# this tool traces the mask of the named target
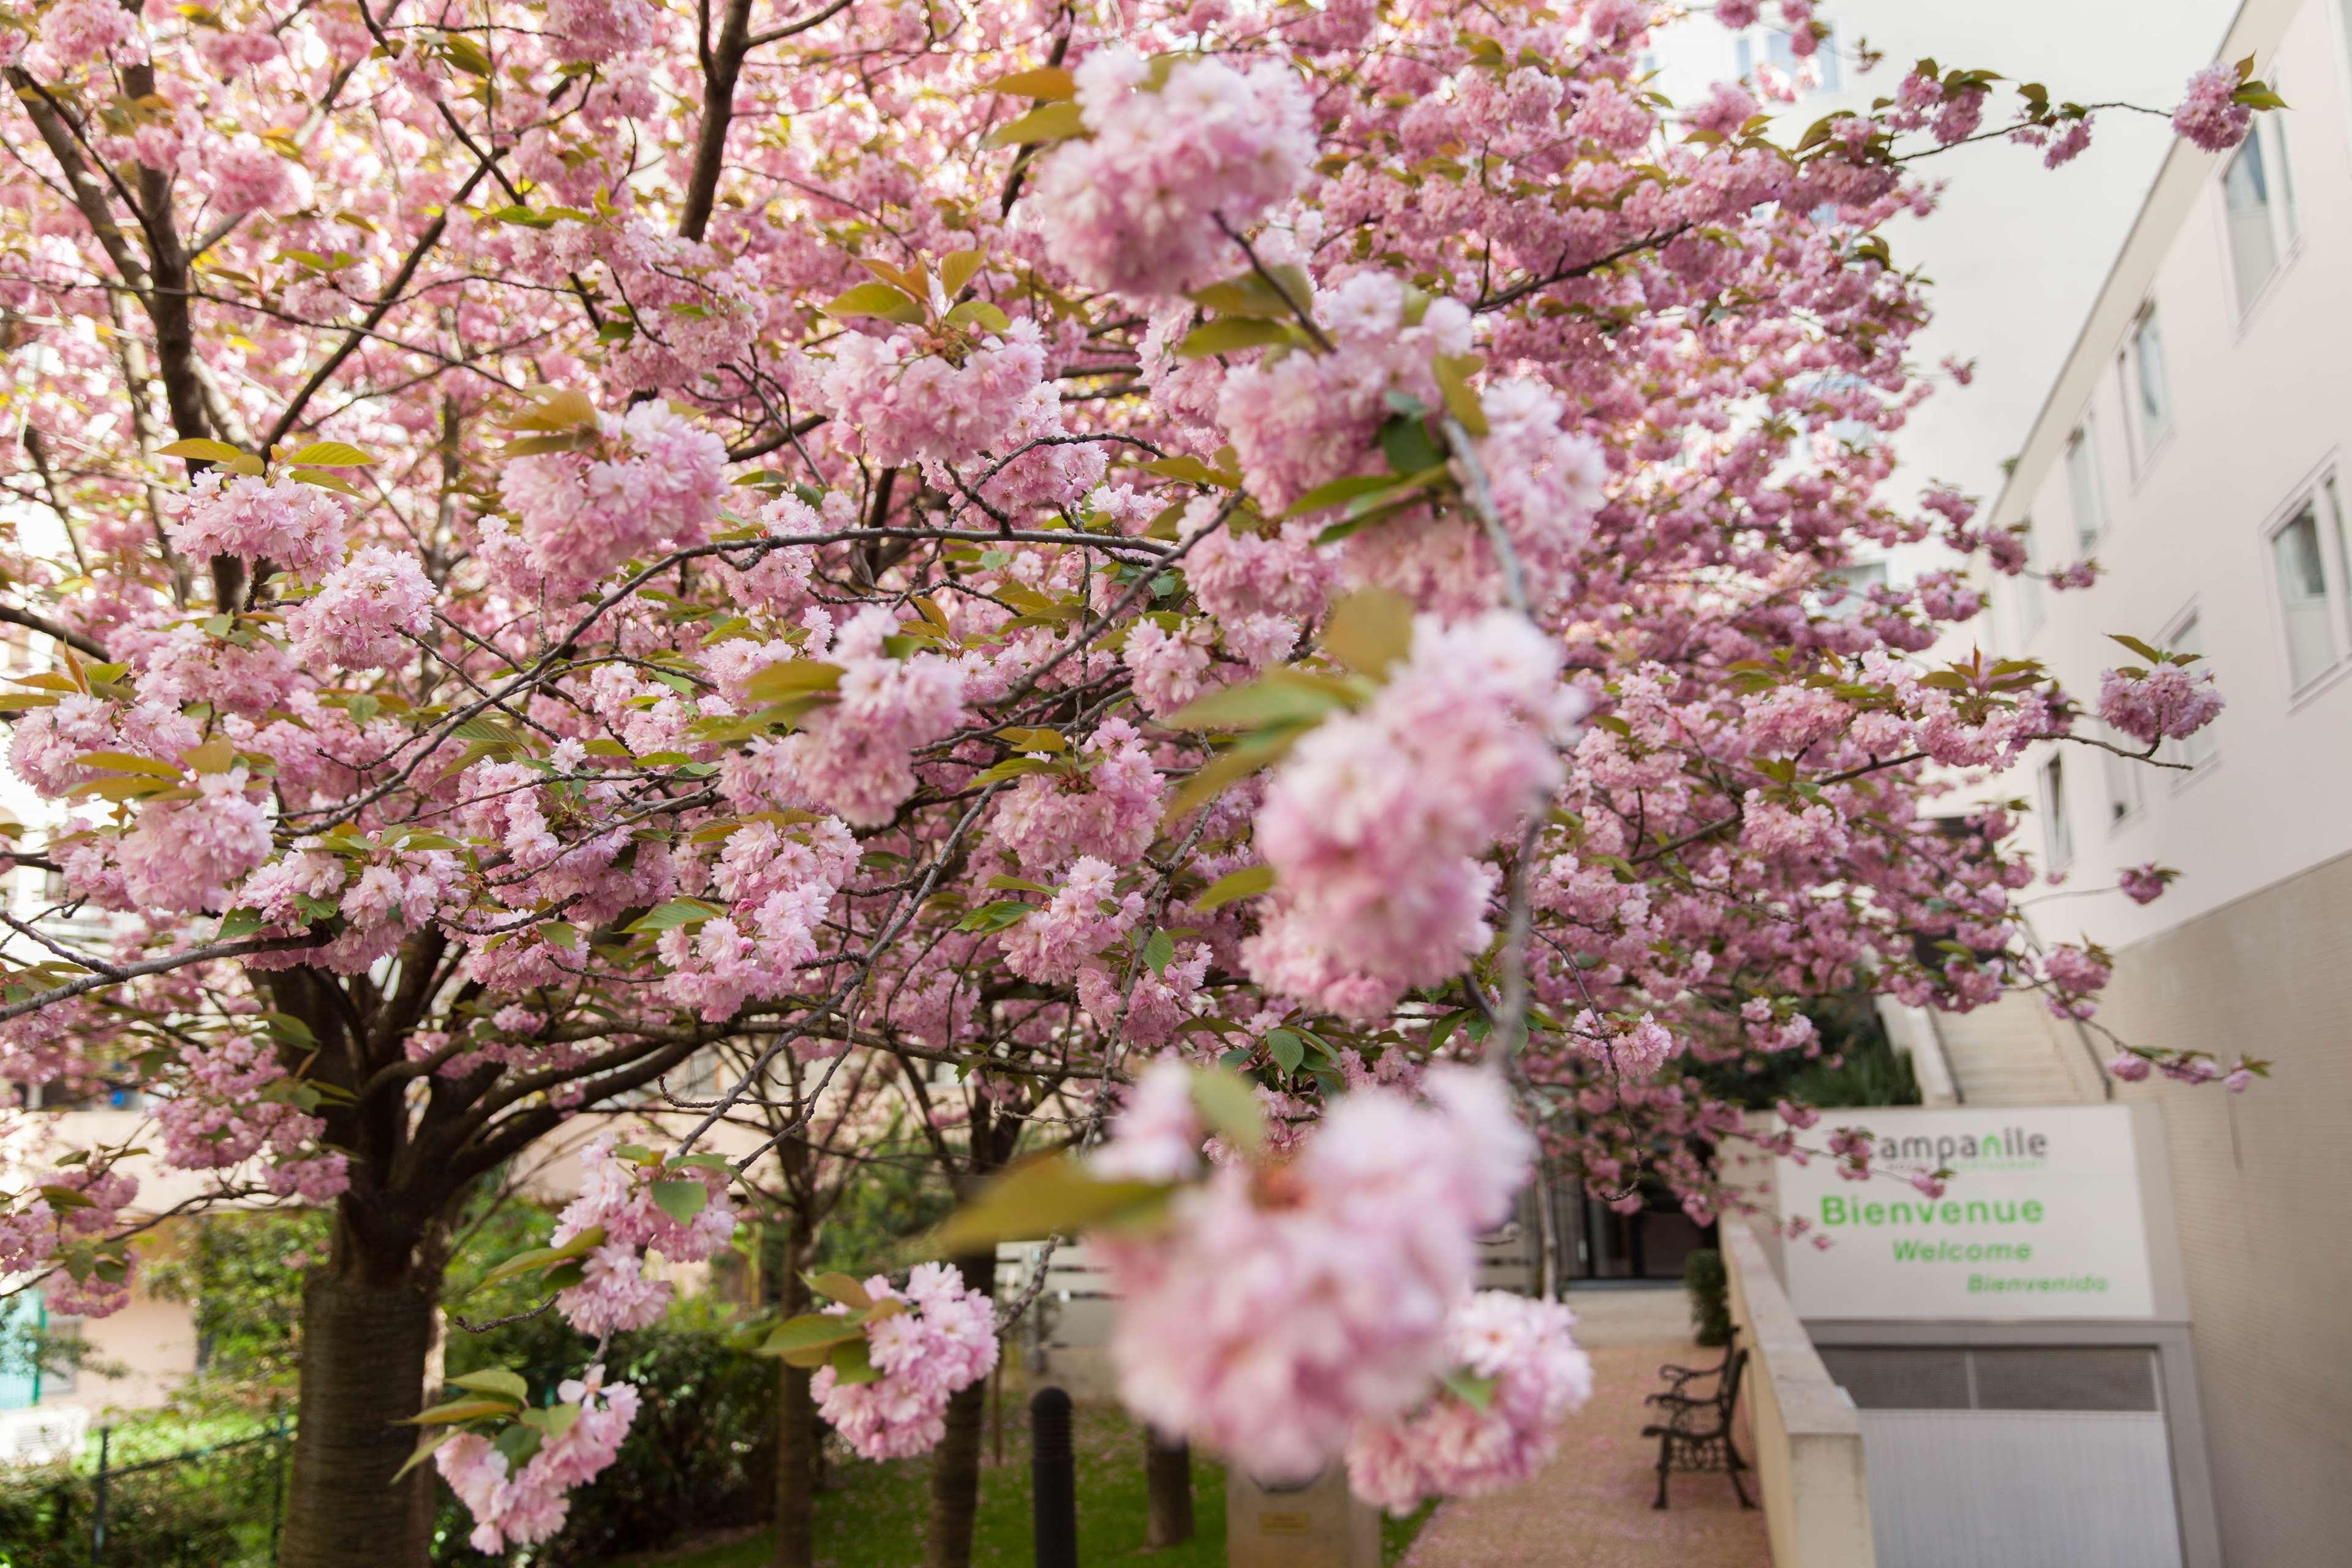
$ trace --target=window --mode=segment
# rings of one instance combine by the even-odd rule
[[[1885,584],[1888,581],[1886,563],[1879,561],[1845,565],[1827,571],[1817,583],[1820,613],[1832,620],[1845,621],[1857,619],[1874,607],[1871,591]]]
[[[2165,761],[2196,768],[2213,757],[2217,749],[2213,735],[2220,720],[2215,720],[2183,740],[2168,739],[2163,742],[2158,755]],[[2182,619],[2163,640],[2164,647],[2170,651],[2200,656],[2199,664],[2191,666],[2192,670],[2202,668],[2204,649],[2199,616],[2193,612]]]
[[[2092,423],[2087,416],[2070,437],[2064,457],[2070,503],[2074,517],[2077,545],[2086,554],[2105,529],[2104,501],[2097,471],[2097,455]]]
[[[2258,116],[2253,132],[2242,144],[2227,167],[2222,183],[2231,260],[2241,315],[2251,307],[2279,266],[2298,231],[2292,184],[2285,163],[2283,131],[2275,116]]]
[[[2044,618],[2043,583],[2038,574],[2040,566],[2033,526],[2028,518],[2022,531],[2025,569],[2012,580],[2019,637],[2021,643],[2038,631]]]
[[[2281,620],[2287,651],[2291,689],[2300,689],[2336,665],[2344,651],[2347,571],[2341,512],[2335,479],[2331,474],[2295,507],[2270,536],[2272,560],[2276,580]]]
[[[2161,340],[2154,305],[2145,306],[2118,360],[2118,371],[2135,476],[2169,432],[2171,415]]]
[[[1862,1409],[1939,1409],[2152,1412],[2161,1409],[2155,1358],[2149,1348],[2132,1346],[1997,1347],[1823,1347],[1819,1352],[1826,1369]]]
[[[2043,763],[2040,775],[2041,807],[2045,823],[2045,848],[2049,872],[2059,872],[2071,864],[2074,853],[2073,833],[2067,813],[2063,758],[2053,755]]]
[[[2123,823],[2138,812],[2144,803],[2142,783],[2146,763],[2104,750],[2099,752],[2108,799],[2110,826]],[[2102,727],[2102,738],[2110,745],[2129,752],[2143,750],[2139,743],[2114,730]]]
[[[1842,87],[1842,71],[1833,32],[1823,35],[1811,58],[1798,56],[1793,47],[1793,34],[1784,29],[1768,26],[1749,29],[1736,39],[1737,75],[1743,79],[1756,75],[1759,58],[1769,73],[1791,89],[1792,101],[1816,92],[1835,92]],[[1759,86],[1763,85],[1763,77],[1758,76]]]

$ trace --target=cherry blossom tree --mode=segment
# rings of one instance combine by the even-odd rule
[[[1393,1505],[1522,1476],[1588,1380],[1559,1310],[1474,1297],[1473,1244],[1544,1160],[1622,1203],[1647,1173],[1706,1217],[1725,1203],[1706,1151],[1748,1129],[1688,1068],[1816,1050],[1808,1005],[1859,986],[1957,1010],[2023,988],[2083,1018],[2105,970],[2095,952],[2037,947],[2011,900],[2033,874],[2009,809],[1938,806],[2083,717],[2038,666],[1965,653],[1974,560],[2014,574],[2024,552],[1955,494],[1890,495],[1895,433],[1943,373],[1911,356],[1928,304],[1889,231],[1934,199],[1910,163],[1987,138],[2075,157],[2101,112],[2029,85],[2000,119],[1993,74],[1921,63],[1870,110],[1799,124],[1776,78],[1670,105],[1642,79],[1651,0],[1586,0],[1511,15],[1443,0],[1076,7],[919,0],[341,0],[172,7],[56,0],[0,20],[15,113],[0,173],[0,297],[17,537],[2,616],[55,649],[11,701],[10,765],[57,810],[16,846],[113,933],[96,947],[11,915],[0,1078],[149,1087],[161,1159],[236,1196],[333,1205],[333,1251],[310,1276],[287,1563],[416,1562],[424,1546],[406,1468],[429,1452],[493,1549],[544,1539],[617,1447],[636,1400],[587,1351],[553,1406],[493,1371],[419,1415],[451,1216],[473,1186],[583,1112],[650,1092],[723,1041],[736,1064],[664,1148],[599,1144],[552,1247],[512,1260],[592,1342],[659,1314],[669,1287],[646,1259],[706,1258],[733,1228],[735,1176],[709,1130],[757,1106],[803,1130],[840,1070],[896,1074],[965,1206],[913,1274],[836,1279],[772,1342],[852,1442],[893,1454],[938,1443],[930,1562],[968,1561],[983,1375],[996,1354],[995,1242],[1092,1230],[1120,1282],[1122,1394],[1154,1426],[1285,1475],[1346,1458],[1364,1494]],[[75,1148],[0,1214],[0,1262],[90,1312],[128,1293],[128,1151]],[[2138,645],[2097,702],[2145,763],[2220,706],[2188,656]],[[2242,65],[2195,77],[2175,125],[2218,151],[2276,100]],[[1909,586],[1843,587],[1858,552],[1943,551]],[[2116,1043],[2124,1063],[2214,1079],[2220,1064]],[[1799,58],[1825,46],[1807,0],[1779,3]],[[1868,1147],[1842,1135],[1823,1153],[1867,1174]]]

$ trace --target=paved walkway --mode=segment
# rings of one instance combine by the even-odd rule
[[[1597,1386],[1589,1405],[1567,1424],[1559,1458],[1531,1483],[1507,1492],[1446,1503],[1432,1519],[1403,1562],[1407,1568],[1771,1568],[1762,1513],[1739,1510],[1727,1479],[1720,1475],[1675,1475],[1669,1510],[1654,1510],[1655,1446],[1638,1436],[1646,1421],[1643,1397],[1659,1387],[1657,1363],[1708,1364],[1722,1352],[1699,1350],[1689,1342],[1684,1295],[1678,1290],[1577,1291],[1570,1298],[1580,1317],[1579,1337],[1593,1356]],[[1747,1477],[1751,1497],[1757,1495],[1756,1477]]]

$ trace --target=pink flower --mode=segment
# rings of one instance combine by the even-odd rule
[[[1281,62],[1263,58],[1238,68],[1218,57],[1147,60],[1124,45],[1092,52],[1076,68],[1077,99],[1090,138],[1064,143],[1045,157],[1021,206],[1043,234],[1049,254],[1091,288],[1139,294],[1170,294],[1208,281],[1241,259],[1223,229],[1242,230],[1294,193],[1309,176],[1317,148],[1308,100],[1296,75]]]
[[[2138,1082],[2146,1080],[2150,1076],[2151,1065],[2146,1058],[2137,1054],[2126,1051],[2120,1052],[2106,1063],[2107,1070],[2114,1078],[2126,1082]]]
[[[545,1437],[520,1471],[513,1471],[508,1456],[475,1432],[461,1433],[435,1452],[435,1466],[477,1521],[467,1540],[477,1551],[494,1555],[546,1540],[561,1530],[568,1515],[568,1492],[597,1477],[613,1462],[639,1407],[636,1390],[629,1384],[602,1384],[603,1368],[592,1366],[583,1379],[566,1381],[557,1390],[561,1403],[577,1411],[570,1425]]]
[[[885,338],[850,332],[834,343],[831,363],[819,379],[820,405],[841,419],[871,461],[887,468],[919,462],[955,465],[1008,443],[1045,377],[1045,351],[1036,323],[1024,319],[966,354],[961,364],[923,350],[911,334],[902,331]]]
[[[1276,910],[1242,952],[1252,977],[1303,1002],[1370,1017],[1409,987],[1442,980],[1486,942],[1491,873],[1475,860],[1557,786],[1562,772],[1555,749],[1579,709],[1575,692],[1559,682],[1559,650],[1522,616],[1500,610],[1450,628],[1426,616],[1416,624],[1412,654],[1363,712],[1328,719],[1299,743],[1269,786],[1257,818],[1258,847],[1276,873]],[[1374,985],[1360,991],[1349,977],[1368,976]]]
[[[929,1262],[914,1268],[903,1291],[892,1289],[882,1276],[866,1280],[864,1287],[874,1300],[901,1302],[907,1310],[871,1320],[864,1325],[868,1360],[881,1376],[863,1383],[844,1383],[832,1364],[818,1369],[810,1384],[819,1412],[862,1458],[877,1460],[907,1458],[929,1451],[944,1435],[946,1409],[953,1394],[989,1375],[1000,1354],[993,1304],[987,1295],[965,1287],[959,1268]]]
[[[2243,141],[2251,128],[2252,110],[2233,99],[2240,81],[2236,69],[2220,62],[2196,71],[2189,79],[2184,99],[2172,115],[2171,122],[2176,133],[2206,151],[2217,153],[2229,150]]]
[[[272,846],[268,816],[260,801],[247,792],[248,772],[242,767],[198,777],[196,799],[150,803],[141,809],[134,827],[121,842],[120,859],[127,894],[139,906],[159,910],[218,912],[228,909],[230,888],[269,857]]]
[[[216,554],[233,555],[249,563],[264,560],[311,580],[324,577],[341,561],[349,517],[341,502],[323,489],[291,479],[270,480],[214,468],[197,477],[167,531],[176,550],[199,560]]]
[[[2153,902],[2163,894],[2174,873],[2153,863],[2124,868],[2118,873],[2118,889],[2135,903],[2144,905]]]
[[[559,40],[555,56],[565,62],[604,63],[646,47],[654,38],[659,14],[645,0],[549,0],[545,16],[547,33]]]
[[[560,1214],[552,1242],[559,1247],[592,1229],[602,1229],[604,1239],[584,1258],[583,1280],[557,1293],[557,1309],[576,1329],[602,1339],[620,1330],[646,1327],[659,1319],[673,1291],[669,1281],[648,1279],[644,1272],[644,1253],[656,1250],[674,1263],[705,1259],[727,1243],[735,1230],[736,1214],[724,1169],[625,1158],[615,1152],[615,1135],[604,1132],[582,1150],[580,1194]],[[656,1181],[692,1180],[701,1184],[707,1196],[684,1221],[674,1217],[653,1195]]]
[[[372,544],[328,574],[318,594],[296,606],[287,617],[297,657],[311,666],[332,664],[351,670],[381,668],[402,662],[409,656],[401,634],[420,635],[430,626],[433,589],[419,561],[412,554]]]
[[[1490,1384],[1483,1408],[1450,1387],[1438,1391],[1426,1405],[1399,1419],[1360,1422],[1349,1437],[1346,1454],[1350,1484],[1356,1495],[1402,1516],[1431,1496],[1475,1496],[1528,1480],[1558,1449],[1560,1421],[1590,1397],[1593,1380],[1590,1360],[1570,1336],[1573,1315],[1564,1305],[1486,1290],[1468,1298],[1456,1311],[1451,1327],[1452,1351],[1465,1376]]]
[[[575,595],[619,564],[664,544],[688,545],[702,543],[719,515],[725,444],[661,401],[647,401],[619,416],[601,415],[596,432],[602,454],[559,452],[522,457],[506,464],[500,475],[501,496],[521,521],[519,566],[559,596]]]
[[[1079,750],[1086,770],[1076,779],[1055,773],[1028,774],[998,799],[992,836],[1012,851],[1025,871],[1055,868],[1081,854],[1115,863],[1131,863],[1148,848],[1158,833],[1164,787],[1139,732],[1125,720],[1115,717],[1104,721]]]
[[[1097,1237],[1119,1306],[1110,1348],[1125,1403],[1160,1428],[1214,1447],[1268,1480],[1307,1477],[1339,1454],[1358,1420],[1391,1420],[1417,1405],[1447,1363],[1454,1317],[1474,1286],[1476,1237],[1505,1217],[1533,1152],[1498,1076],[1442,1065],[1426,1075],[1436,1105],[1419,1105],[1398,1091],[1367,1087],[1342,1097],[1288,1163],[1259,1167],[1235,1161],[1179,1193],[1162,1229]],[[1181,1168],[1179,1150],[1191,1137],[1167,1082],[1137,1099],[1134,1131],[1150,1152],[1122,1152],[1129,1123],[1123,1117],[1103,1155],[1108,1170]]]
[[[239,134],[226,142],[208,149],[201,166],[209,179],[214,205],[224,214],[236,216],[263,211],[282,215],[308,205],[312,196],[311,179],[299,163],[289,159],[250,134]]]
[[[2210,672],[2193,673],[2184,667],[2167,664],[2143,676],[2131,676],[2114,668],[2103,673],[2099,714],[2112,728],[2144,743],[2152,744],[2162,739],[2182,739],[2209,724],[2225,706]]]

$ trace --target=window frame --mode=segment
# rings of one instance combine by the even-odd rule
[[[2066,777],[2063,752],[2054,746],[2035,769],[2037,802],[2043,817],[2044,877],[2063,874],[2074,866],[2078,853],[2066,796]]]
[[[2111,521],[2100,464],[2100,453],[2095,411],[2087,406],[2068,437],[2062,456],[2075,548],[2083,555],[2088,555],[2108,531]],[[2085,489],[2096,525],[2086,531],[2084,525]],[[2078,472],[2084,483],[2077,485]],[[2078,468],[2077,455],[2083,459]]]
[[[2332,458],[2300,481],[2263,521],[2260,532],[2277,656],[2290,710],[2311,699],[2352,669],[2352,540],[2348,542],[2339,468]],[[2294,668],[2293,646],[2287,625],[2288,595],[2278,556],[2279,541],[2308,511],[2313,514],[2326,598],[2323,623],[2328,634],[2330,656],[2326,663],[2298,680]]]
[[[2178,420],[2163,350],[2160,314],[2153,298],[2145,300],[2134,316],[2116,357],[2118,398],[2121,402],[2131,480],[2137,485],[2168,445]],[[2162,424],[2151,431],[2146,414],[2147,340],[2152,332],[2157,347],[2157,376],[2161,403]]]
[[[2247,140],[2219,163],[2213,182],[2224,272],[2231,290],[2233,325],[2241,337],[2302,253],[2303,234],[2283,118],[2275,114],[2256,115]],[[2245,156],[2250,145],[2263,161],[2266,189],[2264,205],[2273,258],[2267,274],[2249,293],[2239,278],[2237,251],[2231,235],[2228,186],[2229,176]]]

